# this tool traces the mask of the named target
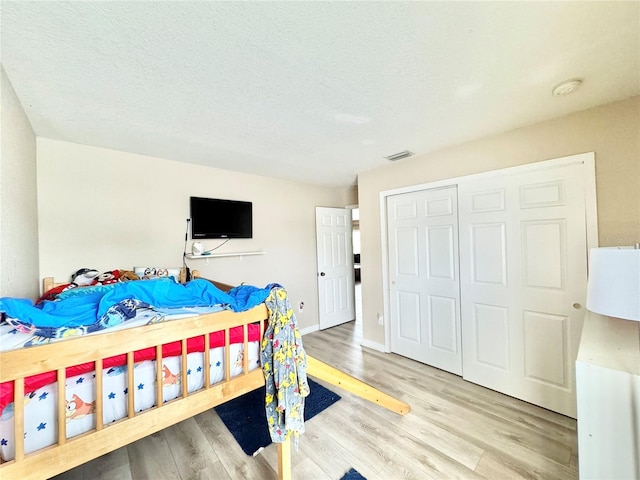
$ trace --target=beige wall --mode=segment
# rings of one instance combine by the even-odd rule
[[[362,258],[363,334],[366,341],[375,344],[384,344],[384,329],[377,324],[376,315],[383,312],[380,215],[380,192],[400,187],[419,184],[586,152],[595,151],[599,238],[600,246],[629,245],[640,241],[640,96],[582,112],[409,159],[381,168],[360,174],[358,183]]]
[[[38,266],[38,230],[36,172],[36,140],[33,130],[5,72],[2,67],[1,72],[1,98],[0,105],[1,125],[0,160],[0,296],[11,296],[37,298],[39,291]]]
[[[343,206],[352,206],[357,205],[358,199],[358,190],[357,186],[353,186],[348,188],[344,192],[344,197]]]
[[[244,282],[259,286],[277,281],[287,289],[292,304],[305,303],[304,313],[296,315],[302,329],[318,324],[315,239],[315,206],[344,206],[344,202],[353,196],[351,189],[322,187],[234,172],[48,139],[38,138],[38,199],[40,222],[40,274],[66,280],[72,272],[84,266],[104,270],[147,265],[173,267],[181,266],[190,196],[198,196],[252,201],[254,218],[253,239],[233,239],[216,252],[266,251],[266,255],[188,260],[190,268],[200,270],[203,276],[232,284]],[[211,249],[222,242],[217,240],[204,240],[205,246]],[[188,239],[189,252],[192,240]]]

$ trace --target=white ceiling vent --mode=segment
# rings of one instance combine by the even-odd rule
[[[414,153],[407,150],[397,153],[384,157],[388,160],[393,161],[397,161],[414,155]]]

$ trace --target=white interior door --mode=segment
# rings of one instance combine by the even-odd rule
[[[352,222],[351,209],[320,207],[316,207],[317,268],[319,307],[319,321],[320,329],[326,329],[355,319],[355,296],[352,236]]]
[[[583,164],[571,164],[532,172],[514,173],[459,183],[460,250],[463,345],[463,376],[467,380],[570,416],[576,417],[575,376],[573,366],[576,358],[582,326],[586,291],[587,263],[584,179]]]
[[[391,351],[456,374],[462,374],[459,277],[458,272],[458,227],[456,186],[445,188],[425,190],[387,197],[387,214],[389,257],[391,332]]]

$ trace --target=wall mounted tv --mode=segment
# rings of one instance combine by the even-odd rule
[[[190,207],[192,239],[239,238],[252,238],[252,202],[198,197],[190,197]]]

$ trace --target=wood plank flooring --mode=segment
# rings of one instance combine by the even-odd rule
[[[306,423],[306,432],[301,438],[299,452],[292,452],[293,480],[339,480],[352,466],[369,480],[476,479],[524,479],[565,480],[577,478],[577,450],[576,421],[566,417],[464,381],[459,377],[394,354],[386,354],[360,347],[359,330],[354,321],[328,330],[303,336],[303,342],[307,353],[410,403],[412,410],[406,417],[399,416],[331,386],[326,386],[341,395],[342,399]],[[211,410],[55,477],[56,480],[94,479],[143,480],[233,479],[264,480],[276,478],[277,447],[271,445],[253,459],[244,454],[215,412]]]

